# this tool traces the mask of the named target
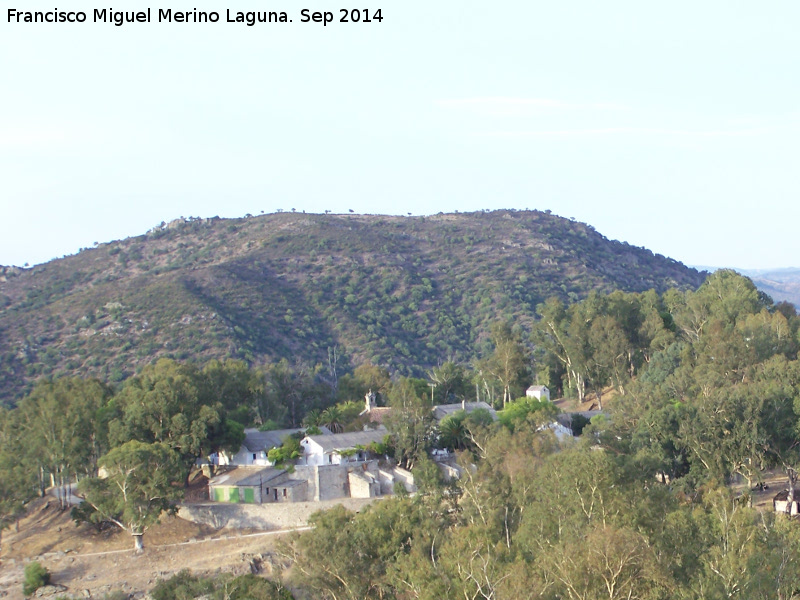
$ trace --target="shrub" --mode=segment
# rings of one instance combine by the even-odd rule
[[[39,588],[49,584],[50,580],[50,574],[48,570],[39,563],[34,561],[30,563],[25,567],[24,571],[23,594],[26,596],[30,596]]]
[[[200,596],[210,594],[214,589],[212,580],[205,580],[193,575],[187,570],[183,570],[168,579],[160,579],[151,591],[150,596],[155,600],[191,600]]]

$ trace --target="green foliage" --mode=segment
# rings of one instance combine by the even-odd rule
[[[302,455],[302,448],[298,439],[293,436],[287,436],[284,440],[282,446],[268,450],[268,458],[276,467],[281,468],[286,467],[289,461],[293,461]]]
[[[32,454],[32,459],[48,473],[52,474],[59,490],[66,484],[72,474],[96,475],[98,456],[107,448],[101,415],[101,411],[111,394],[110,388],[96,380],[83,380],[71,377],[53,380],[45,379],[37,383],[30,395],[19,403],[19,432],[25,434],[26,444]],[[64,495],[59,492],[59,498],[62,508],[66,508],[68,503]]]
[[[178,454],[166,444],[159,442],[148,444],[133,440],[113,449],[99,461],[106,473],[105,478],[90,478],[82,480],[79,487],[86,499],[102,518],[107,519],[133,535],[137,549],[141,549],[141,537],[148,528],[158,521],[162,512],[172,510],[175,502],[182,496],[182,489],[179,484],[185,479],[185,471]]]
[[[30,596],[38,589],[49,584],[51,575],[49,571],[38,562],[34,561],[27,564],[24,570],[23,593],[26,596]]]
[[[389,401],[393,411],[385,420],[385,424],[392,436],[396,460],[403,466],[410,469],[417,460],[425,456],[433,440],[433,418],[430,404],[417,380],[409,378],[402,378],[393,385],[389,394]]]
[[[155,600],[194,600],[202,597],[211,600],[293,600],[292,594],[280,584],[252,574],[247,574],[236,576],[225,574],[211,578],[194,575],[189,570],[184,570],[167,579],[159,579],[149,594]]]
[[[385,598],[392,588],[387,582],[387,574],[397,556],[409,552],[409,545],[415,534],[429,518],[423,508],[406,499],[396,499],[381,502],[367,507],[357,516],[340,505],[311,516],[310,523],[315,528],[310,536],[304,533],[294,537],[283,551],[297,567],[293,571],[293,581],[311,590],[317,598],[346,598],[350,600]]]
[[[574,436],[578,436],[582,435],[585,427],[590,423],[590,419],[581,414],[576,413],[576,414],[571,415],[571,429]]]
[[[402,481],[395,481],[393,485],[393,494],[399,498],[405,498],[408,496],[408,492],[405,486]]]
[[[527,397],[521,397],[516,400],[507,404],[505,408],[498,412],[498,418],[501,423],[512,431],[529,420],[534,421],[536,425],[541,425],[547,423],[552,422],[559,411],[550,401]]]
[[[459,450],[474,449],[474,435],[477,430],[491,426],[494,420],[488,410],[479,408],[468,414],[464,411],[458,411],[446,417],[439,422],[437,428],[437,438],[436,443],[437,447],[453,450]]]
[[[183,570],[168,579],[159,579],[153,588],[150,592],[150,596],[155,600],[193,600],[198,597],[210,594],[214,590],[213,582],[207,579],[203,579],[193,575],[187,570]]]
[[[424,494],[437,492],[441,490],[443,483],[442,475],[440,470],[436,463],[427,457],[421,457],[413,467],[414,482],[420,492]]]
[[[112,522],[104,518],[92,505],[83,500],[79,505],[75,506],[70,509],[70,515],[76,526],[80,525],[85,523],[93,527],[96,531],[100,531],[104,529],[108,526],[115,526]]]

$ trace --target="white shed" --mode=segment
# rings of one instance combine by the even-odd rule
[[[540,400],[545,400],[550,401],[550,391],[546,386],[542,385],[533,385],[526,389],[526,397],[533,398]]]

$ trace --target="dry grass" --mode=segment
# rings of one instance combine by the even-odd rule
[[[166,578],[183,569],[208,574],[222,571],[238,573],[250,572],[253,558],[263,554],[267,559],[264,563],[268,575],[271,568],[269,558],[277,537],[262,532],[214,530],[174,517],[165,517],[160,524],[149,530],[144,537],[145,552],[134,554],[132,537],[117,528],[99,532],[86,525],[76,526],[65,511],[60,511],[53,500],[41,499],[31,503],[28,513],[19,523],[19,531],[13,526],[4,532],[0,554],[0,597],[22,600],[23,567],[32,560],[37,560],[52,573],[52,583],[66,586],[70,594],[101,598],[110,591],[120,590],[138,597],[152,587],[158,578]]]

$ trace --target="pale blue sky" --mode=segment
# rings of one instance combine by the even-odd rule
[[[329,10],[350,6],[347,2],[287,0],[148,4],[153,8],[216,10],[286,10],[294,23],[247,26],[231,24],[25,25],[7,23],[7,9],[88,11],[109,7],[80,0],[18,2],[0,1],[0,264],[39,263],[92,244],[142,233],[159,222],[181,216],[238,216],[283,210],[415,214],[499,208],[537,208],[589,223],[606,236],[646,247],[687,263],[752,268],[800,265],[798,150],[800,135],[800,5],[796,2],[574,2],[367,0],[356,4],[383,13],[382,24],[300,24],[300,9]],[[109,3],[116,10],[141,10],[148,2]]]

